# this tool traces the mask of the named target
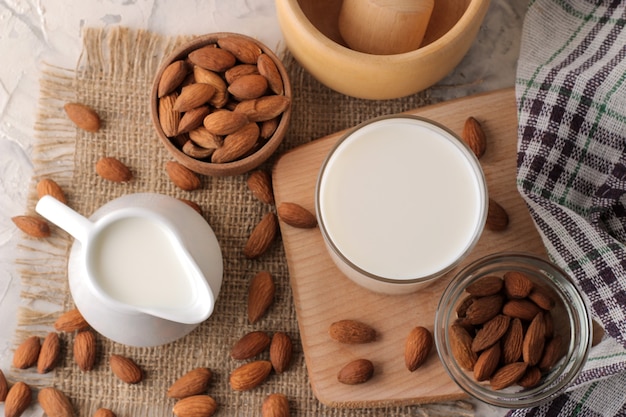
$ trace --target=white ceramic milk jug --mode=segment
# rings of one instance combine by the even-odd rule
[[[187,334],[212,314],[222,281],[223,263],[220,247],[213,231],[203,217],[186,204],[175,198],[158,194],[138,193],[124,196],[110,202],[99,209],[88,219],[50,196],[41,197],[36,207],[37,212],[66,231],[75,238],[68,262],[68,274],[70,290],[76,306],[91,326],[101,334],[117,342],[134,346],[155,346],[173,341]]]

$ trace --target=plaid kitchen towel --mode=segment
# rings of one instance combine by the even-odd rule
[[[584,294],[594,319],[605,329],[604,340],[592,349],[584,370],[566,393],[549,403],[533,409],[512,411],[510,416],[626,416],[626,28],[626,1],[599,0],[531,0],[524,25],[516,85],[519,122],[518,185],[553,261],[570,273]]]

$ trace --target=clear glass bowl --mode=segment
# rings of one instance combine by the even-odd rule
[[[569,276],[557,266],[533,255],[521,253],[499,253],[482,258],[470,264],[458,272],[444,291],[439,303],[435,319],[434,335],[438,354],[449,376],[468,394],[486,403],[501,407],[512,408],[523,408],[536,406],[563,392],[579,373],[586,361],[592,340],[591,316],[581,294]],[[550,292],[555,300],[555,305],[550,311],[554,324],[554,331],[562,337],[564,348],[564,355],[550,370],[543,374],[540,382],[532,388],[523,388],[517,384],[500,390],[492,389],[489,380],[477,382],[472,371],[466,370],[458,364],[452,352],[450,327],[457,319],[457,309],[461,302],[468,294],[465,290],[467,286],[482,277],[492,275],[502,276],[507,271],[521,271],[532,280],[534,285],[538,285]],[[525,321],[524,328],[529,324]]]

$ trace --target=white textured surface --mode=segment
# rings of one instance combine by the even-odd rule
[[[15,250],[20,234],[11,221],[11,217],[24,213],[29,182],[32,172],[31,153],[34,142],[33,128],[38,104],[40,65],[44,62],[68,68],[73,68],[80,54],[82,28],[88,26],[110,26],[121,25],[136,28],[143,28],[164,34],[199,34],[221,31],[229,31],[248,34],[277,49],[282,47],[281,34],[276,20],[273,0],[185,0],[183,9],[180,1],[168,0],[0,0],[0,54],[2,61],[0,68],[0,367],[9,377],[12,352],[12,339],[16,321],[15,313],[19,304],[20,278],[14,266]],[[513,86],[523,17],[526,7],[526,1],[492,0],[492,4],[478,38],[468,55],[457,69],[431,92],[436,99],[446,99]],[[482,406],[477,412],[478,416],[499,415],[504,412]],[[25,415],[42,415],[38,407],[31,407]],[[0,402],[0,412],[5,407]]]

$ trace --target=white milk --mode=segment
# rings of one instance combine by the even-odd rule
[[[482,228],[481,221],[486,193],[480,189],[482,174],[469,162],[467,149],[463,150],[460,143],[443,130],[415,118],[384,119],[367,125],[346,138],[330,157],[320,180],[318,192],[318,211],[329,238],[346,259],[366,272],[385,278],[405,280],[425,277],[441,271],[464,255]]]
[[[94,254],[94,278],[106,294],[123,303],[138,307],[153,307],[174,308],[184,306],[194,300],[188,269],[184,259],[180,259],[171,239],[161,225],[149,218],[129,217],[112,222],[99,234],[92,250]]]

